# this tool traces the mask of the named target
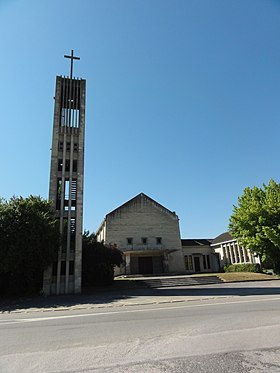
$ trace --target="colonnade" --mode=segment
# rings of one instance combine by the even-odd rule
[[[221,245],[222,247],[223,258],[226,264],[251,263],[256,263],[256,261],[254,255],[248,250],[240,246],[239,245],[236,241],[231,242],[227,243]]]

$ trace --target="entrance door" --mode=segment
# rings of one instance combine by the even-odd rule
[[[194,257],[194,262],[195,272],[199,272],[201,271],[200,264],[200,257]]]
[[[138,259],[139,269],[139,273],[142,274],[152,274],[153,272],[153,262],[152,257],[139,257]]]

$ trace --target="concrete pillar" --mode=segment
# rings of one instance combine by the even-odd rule
[[[233,264],[234,262],[233,256],[233,252],[232,248],[230,244],[226,244],[229,251],[230,259],[230,264]]]

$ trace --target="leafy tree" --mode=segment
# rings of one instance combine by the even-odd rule
[[[276,273],[280,273],[280,185],[271,179],[267,185],[264,184],[262,188],[255,187],[251,188],[245,188],[242,196],[238,198],[238,206],[234,206],[233,213],[230,218],[229,229],[233,237],[237,239],[239,243],[261,257],[262,262],[270,263],[273,267]]]
[[[121,250],[119,250],[115,244],[105,245],[101,242],[97,242],[95,235],[85,231],[83,235],[82,270],[82,282],[84,287],[95,285],[109,285],[113,283],[114,277],[114,267],[116,266],[120,267],[123,262],[123,254]]]
[[[41,290],[43,273],[44,269],[51,263],[55,261],[59,244],[59,229],[50,203],[40,197],[31,196],[25,199],[21,197],[13,197],[8,201],[1,199],[0,202],[0,293],[11,294],[15,293],[20,294]]]

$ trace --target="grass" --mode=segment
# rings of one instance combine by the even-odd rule
[[[279,279],[279,277],[278,276],[263,274],[263,273],[243,272],[229,272],[225,273],[219,273],[218,275],[222,280],[226,282],[243,281],[262,280],[268,280]]]

